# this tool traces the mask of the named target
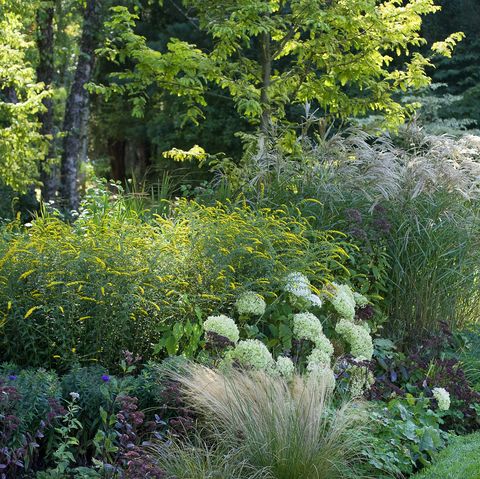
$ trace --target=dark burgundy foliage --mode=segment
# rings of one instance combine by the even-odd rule
[[[182,395],[180,385],[177,381],[171,380],[166,380],[164,386],[161,398],[164,404],[165,412],[166,416],[170,416],[168,424],[172,433],[180,436],[184,436],[194,429],[195,419],[193,411],[187,407],[185,405]]]
[[[455,341],[448,324],[442,322],[440,331],[432,335],[416,345],[412,352],[407,355],[397,354],[389,359],[377,359],[377,365],[375,383],[369,393],[371,399],[387,400],[395,396],[401,396],[409,392],[415,394],[422,392],[428,397],[432,397],[432,389],[436,387],[443,387],[449,392],[452,400],[451,412],[445,416],[445,429],[454,429],[460,432],[466,432],[478,428],[478,419],[473,405],[480,402],[480,394],[471,387],[465,375],[462,364],[457,358]]]
[[[232,347],[235,345],[232,341],[225,337],[219,334],[212,331],[208,331],[205,335],[206,339],[206,344],[205,346],[207,350],[217,351],[226,349],[228,347]]]
[[[356,209],[349,209],[345,210],[345,217],[347,224],[347,232],[356,240],[367,243],[367,248],[370,241],[375,241],[389,234],[392,226],[387,217],[387,211],[385,207],[378,204],[373,209],[373,213],[364,216],[360,210]]]
[[[0,479],[3,479],[19,477],[20,471],[24,470],[26,465],[27,461],[32,462],[36,452],[40,446],[39,442],[44,437],[44,433],[47,428],[51,427],[55,420],[65,414],[65,409],[53,398],[48,398],[49,409],[45,418],[41,420],[35,432],[22,432],[22,422],[20,417],[16,413],[16,406],[21,397],[16,387],[0,382]]]
[[[347,219],[353,223],[361,224],[363,220],[362,213],[357,209],[350,208],[345,211],[345,215]]]
[[[116,416],[117,420],[115,427],[118,435],[119,447],[118,462],[125,475],[129,479],[160,479],[165,478],[165,473],[156,463],[155,459],[147,451],[150,442],[141,440],[147,430],[150,436],[160,438],[160,434],[155,432],[157,425],[163,424],[157,417],[157,422],[153,421],[145,423],[145,414],[138,410],[138,398],[125,395],[117,398],[120,409]]]
[[[355,313],[356,318],[362,320],[368,320],[372,318],[374,316],[375,312],[374,307],[370,304],[365,305],[367,306],[361,307],[357,307]]]

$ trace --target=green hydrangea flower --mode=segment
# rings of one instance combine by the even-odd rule
[[[337,322],[335,330],[350,346],[350,352],[356,359],[363,360],[371,360],[373,355],[373,344],[372,339],[368,331],[363,327],[354,323],[347,319],[342,319]]]
[[[293,376],[295,372],[295,366],[290,358],[283,356],[277,358],[275,366],[276,371],[279,375],[289,381]]]
[[[320,335],[316,337],[314,341],[315,345],[315,349],[321,350],[325,353],[330,357],[332,356],[334,352],[334,348],[332,343],[330,341],[325,335],[326,334],[321,333]]]
[[[242,365],[258,370],[270,371],[274,367],[275,362],[271,354],[265,345],[261,341],[254,339],[248,339],[239,342],[235,348],[231,353],[230,358],[238,361]]]
[[[321,322],[314,314],[308,312],[304,313],[298,313],[293,316],[293,332],[294,336],[298,339],[306,339],[315,342],[319,336],[323,335]]]
[[[203,324],[203,329],[207,332],[212,332],[224,337],[225,337],[234,343],[237,343],[239,339],[239,331],[237,326],[234,320],[228,316],[222,315],[216,316],[209,316]]]
[[[307,371],[313,370],[316,366],[330,366],[331,358],[330,354],[329,354],[323,350],[316,348],[315,347],[307,358]]]
[[[334,288],[334,292],[333,297],[329,298],[331,303],[339,315],[343,318],[353,320],[355,313],[355,307],[356,305],[355,301],[354,294],[348,285],[339,285],[335,283],[331,283]]]
[[[369,300],[363,295],[357,292],[354,292],[353,294],[355,302],[357,306],[362,308],[368,305],[369,304]]]
[[[432,389],[433,396],[436,400],[438,405],[439,410],[448,410],[450,407],[450,402],[451,402],[449,393],[446,389],[439,387],[437,387]]]
[[[349,391],[352,398],[359,397],[363,395],[365,391],[369,390],[371,386],[375,381],[373,373],[369,369],[364,366],[360,366],[355,364],[348,368],[348,374],[350,378],[349,383]]]
[[[258,294],[252,291],[247,291],[240,295],[236,302],[236,307],[239,314],[243,315],[247,315],[260,316],[264,314],[266,309],[266,304],[263,298]]]
[[[307,307],[314,306],[321,307],[322,303],[321,299],[316,295],[312,293],[311,286],[309,279],[303,274],[299,272],[292,272],[285,278],[284,291],[289,293],[295,297],[300,299],[304,301]]]

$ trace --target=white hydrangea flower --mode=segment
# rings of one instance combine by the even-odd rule
[[[353,398],[362,396],[365,391],[369,390],[375,381],[373,373],[367,368],[363,366],[353,365],[348,369],[348,373],[350,377],[349,385],[349,389],[351,397]]]
[[[70,392],[69,394],[71,397],[73,401],[78,400],[80,398],[80,394],[76,392]]]
[[[450,407],[450,402],[451,402],[449,393],[446,389],[438,387],[437,387],[432,390],[433,396],[436,400],[438,404],[438,409],[447,411]]]
[[[318,295],[312,293],[305,299],[308,299],[312,305],[320,308],[323,304],[322,300],[320,299]]]
[[[331,358],[330,354],[329,354],[323,350],[316,348],[315,347],[307,358],[307,371],[310,371],[320,366],[330,366]]]
[[[274,367],[275,363],[271,354],[265,345],[261,341],[254,339],[248,339],[239,342],[235,348],[231,353],[231,358],[237,360],[241,365],[250,367],[254,369],[268,371]]]
[[[311,284],[308,278],[303,274],[299,272],[292,272],[285,277],[284,291],[290,293],[299,298],[303,299],[307,301],[314,306],[321,307],[323,303],[321,299],[317,295],[313,294],[311,288]]]
[[[319,336],[323,334],[322,330],[322,326],[320,320],[312,313],[307,312],[305,313],[298,313],[293,316],[293,332],[294,336],[298,339],[306,339],[314,342]]]
[[[283,356],[278,356],[275,366],[276,372],[280,373],[280,376],[288,380],[292,378],[295,372],[295,367],[291,359],[287,357]]]
[[[316,348],[314,348],[325,352],[328,356],[332,356],[334,352],[334,348],[332,343],[330,341],[325,335],[326,334],[321,333],[320,335],[316,337],[314,341]]]
[[[310,283],[309,279],[303,274],[299,272],[293,272],[288,274],[285,280],[284,291],[289,292],[297,296],[301,297],[305,297],[311,294]]]
[[[339,315],[343,318],[353,320],[355,313],[355,307],[356,305],[354,295],[352,291],[348,285],[339,285],[335,283],[331,283],[334,288],[334,292],[333,297],[330,297],[329,300]]]
[[[369,304],[369,300],[363,295],[357,292],[354,292],[353,294],[356,305],[362,308],[368,305]]]
[[[224,337],[235,343],[239,340],[239,331],[237,326],[233,319],[227,316],[223,315],[216,316],[209,316],[203,324],[203,327],[206,332],[212,332]]]
[[[266,309],[266,304],[263,298],[258,294],[252,291],[247,291],[240,295],[236,302],[236,307],[239,314],[249,315],[260,316],[264,314]]]
[[[368,331],[364,328],[356,324],[349,320],[342,318],[336,324],[335,330],[350,346],[350,353],[356,358],[360,360],[371,360],[373,355],[373,341]]]

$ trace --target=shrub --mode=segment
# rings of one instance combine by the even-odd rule
[[[49,448],[53,437],[53,428],[59,419],[65,412],[60,402],[60,391],[59,382],[56,374],[42,369],[20,371],[11,364],[1,364],[0,369],[0,476],[5,477],[22,477],[22,472],[30,471],[35,464],[39,461],[43,463],[51,452]]]
[[[400,477],[411,474],[420,467],[430,464],[435,454],[444,448],[449,435],[441,430],[442,420],[442,413],[431,406],[431,401],[426,398],[414,398],[411,394],[406,397],[394,399],[386,403],[376,403],[370,414],[371,425],[374,436],[365,453],[369,460],[369,464],[374,467],[376,478],[381,479],[389,477]]]
[[[21,425],[19,429],[22,433],[31,432],[38,428],[41,421],[46,419],[53,410],[61,410],[60,403],[62,393],[59,379],[55,372],[49,371],[42,368],[36,369],[31,368],[21,370],[15,365],[5,363],[0,365],[0,381],[4,384],[15,388],[18,394],[18,398],[15,402],[15,411],[21,421]]]
[[[282,210],[253,210],[245,205],[235,207],[228,205],[203,206],[194,202],[182,200],[174,205],[172,215],[147,223],[115,204],[101,209],[95,202],[91,212],[87,208],[72,226],[51,215],[39,218],[22,234],[11,235],[1,247],[0,268],[0,348],[2,357],[22,365],[39,365],[61,369],[71,364],[98,361],[110,368],[117,364],[122,350],[129,350],[146,358],[182,352],[191,357],[198,351],[201,333],[200,320],[232,304],[242,289],[253,289],[264,296],[269,296],[287,272],[293,268],[305,271],[318,283],[331,279],[331,271],[340,267],[345,253],[333,234],[312,230],[307,219],[299,215],[291,216]]]
[[[350,250],[350,259],[347,266],[352,274],[350,280],[354,287],[372,298],[385,297],[386,301],[376,309],[376,323],[384,322],[388,317],[388,332],[398,338],[411,339],[439,327],[439,320],[446,320],[453,326],[475,321],[479,314],[478,285],[480,242],[480,191],[478,185],[480,166],[480,138],[469,135],[458,139],[428,135],[414,126],[409,126],[394,136],[387,134],[375,135],[353,129],[317,137],[315,142],[309,141],[307,135],[301,136],[294,152],[275,151],[269,156],[270,164],[251,162],[241,171],[247,196],[260,205],[282,203],[300,207],[305,215],[314,215],[319,228],[335,228],[349,233],[349,241],[359,248]],[[232,180],[237,182],[237,170]]]
[[[414,476],[415,479],[434,479],[438,478],[447,479],[477,479],[480,468],[480,457],[478,453],[480,446],[480,433],[476,433],[467,436],[455,438],[450,445],[439,454],[433,466]]]
[[[407,355],[395,351],[393,343],[383,340],[376,340],[377,347],[375,358],[377,363],[376,380],[370,392],[372,398],[387,400],[410,393],[416,396],[434,397],[436,388],[444,388],[449,394],[451,401],[451,407],[443,415],[444,424],[442,428],[446,430],[453,430],[460,434],[474,430],[478,428],[478,414],[480,410],[480,394],[473,389],[465,373],[463,364],[459,361],[458,344],[457,337],[452,334],[447,325],[443,323],[442,330],[419,342]]]
[[[302,476],[311,479],[335,479],[355,476],[360,460],[360,450],[367,440],[365,425],[366,417],[361,403],[348,403],[338,409],[332,407],[328,386],[316,377],[309,379],[296,375],[291,385],[281,379],[273,378],[262,372],[231,371],[222,373],[200,366],[191,365],[183,372],[173,374],[182,385],[186,400],[202,416],[208,431],[218,442],[240,451],[240,457],[256,471],[264,471],[263,477],[275,479],[295,479]]]
[[[139,477],[163,478],[163,472],[150,457],[148,450],[152,439],[162,439],[168,426],[164,419],[175,414],[177,421],[183,412],[168,410],[169,404],[165,404],[165,390],[169,386],[162,381],[165,375],[161,365],[150,363],[142,367],[134,363],[136,359],[126,352],[121,375],[109,375],[105,369],[97,365],[83,368],[76,367],[60,378],[52,371],[28,369],[22,370],[12,364],[0,364],[0,473],[13,478],[36,472],[41,479],[62,479],[69,477],[125,477],[133,479]],[[171,394],[180,400],[178,388]]]

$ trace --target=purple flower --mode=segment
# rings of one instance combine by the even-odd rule
[[[12,374],[13,375],[9,375],[8,378],[8,379],[13,381],[17,379],[17,376]]]
[[[102,376],[102,381],[107,382],[111,381],[110,380],[110,376],[105,374],[103,375]]]

